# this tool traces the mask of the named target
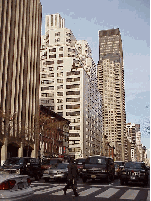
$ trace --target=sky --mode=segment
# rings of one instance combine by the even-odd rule
[[[98,30],[105,30],[115,28],[119,28],[121,33],[124,61],[124,71],[125,93],[126,119],[126,123],[131,123],[140,124],[141,134],[142,134],[141,143],[148,149],[150,149],[150,79],[150,0],[78,0],[74,1],[68,0],[59,0],[55,1],[47,0],[40,0],[42,5],[42,33],[44,36],[45,30],[45,15],[59,13],[65,20],[65,27],[71,29],[77,40],[86,40],[89,44],[92,51],[92,56],[97,66],[99,58],[99,45]]]

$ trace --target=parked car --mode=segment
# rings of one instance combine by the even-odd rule
[[[0,172],[0,200],[10,200],[8,201],[15,200],[22,200],[20,201],[26,200],[32,198],[34,192],[33,191],[31,187],[30,188],[31,181],[28,175],[21,175],[14,173],[12,174],[8,171],[1,169]]]
[[[8,172],[9,171],[11,173],[15,173],[23,175],[30,175],[28,176],[33,177],[37,180],[39,180],[42,176],[42,172],[40,162],[38,159],[29,157],[10,157],[12,158],[8,158],[4,163],[2,167],[3,170]]]
[[[101,156],[89,156],[85,161],[85,163],[82,172],[82,178],[83,182],[86,182],[88,178],[89,179],[94,179],[92,180],[99,179],[105,179],[109,182],[110,180],[114,180],[115,170],[114,162],[112,158]]]
[[[76,162],[78,170],[79,175],[82,176],[83,165],[84,165],[86,159],[82,158],[78,158],[80,159],[76,159]]]
[[[120,181],[122,186],[124,183],[128,184],[128,182],[143,182],[144,185],[147,185],[148,183],[148,171],[146,165],[145,167],[145,163],[141,162],[126,162],[124,168],[121,172]]]
[[[68,164],[70,163],[58,163],[57,166],[53,166],[46,170],[45,171],[44,169],[43,178],[45,181],[49,181],[51,179],[55,180],[60,179],[62,179],[67,180],[68,168]]]
[[[121,161],[114,161],[115,167],[115,177],[119,178],[121,173],[121,171],[124,167],[125,162]]]
[[[42,162],[41,168],[43,172],[46,170],[47,170],[52,167],[57,166],[58,163],[62,163],[63,161],[63,159],[61,158],[45,158]]]

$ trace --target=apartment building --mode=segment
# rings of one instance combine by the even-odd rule
[[[98,90],[97,81],[96,66],[91,55],[91,49],[86,41],[77,41],[71,30],[65,27],[65,20],[58,14],[46,15],[45,28],[45,34],[42,38],[41,55],[40,89],[40,103],[71,122],[69,126],[69,154],[75,156],[75,158],[83,157],[100,153],[102,136],[101,135],[101,98]]]
[[[0,1],[0,76],[0,140],[1,162],[3,163],[7,157],[16,156],[25,156],[30,155],[36,157],[37,155],[39,133],[38,129],[39,105],[39,84],[40,62],[40,47],[41,25],[42,10],[41,7],[40,0],[9,0],[5,1]]]
[[[113,147],[114,151],[114,156],[115,160],[121,160],[126,161],[128,154],[127,150],[126,131],[126,125],[125,102],[124,78],[123,55],[121,35],[119,29],[103,30],[99,32],[99,61],[97,67],[97,73],[99,90],[102,97],[102,103],[103,139],[104,145],[103,149],[105,154],[105,141],[104,137],[106,137],[110,147]]]
[[[144,161],[146,148],[141,144],[141,139],[140,124],[131,123],[127,123],[126,126],[126,132],[127,138],[129,142],[130,146],[129,145],[130,155],[129,160],[134,161]]]

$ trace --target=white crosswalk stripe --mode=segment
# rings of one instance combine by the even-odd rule
[[[58,191],[54,193],[50,194],[53,195],[63,195],[64,193],[63,189],[62,191],[61,189],[60,191]],[[73,190],[71,189],[67,189],[66,194],[71,193],[69,192],[73,192]],[[85,188],[83,187],[79,187],[78,189]]]
[[[34,192],[34,194],[41,194],[51,192],[62,188],[62,186],[54,186],[56,187],[52,187],[47,189],[41,190],[37,190],[39,191]]]
[[[126,191],[120,198],[121,199],[127,199],[130,200],[128,199],[134,200],[136,197],[139,191],[140,190],[132,190],[130,189]]]
[[[110,188],[109,189],[100,194],[94,197],[110,198],[108,197],[110,197],[120,190],[121,189]]]
[[[105,188],[104,192],[102,186],[101,187],[98,185],[92,186],[79,186],[79,184],[77,189],[80,197],[89,196],[89,195],[94,193],[94,196],[97,198],[102,198],[111,199],[110,197],[114,196],[118,192],[123,190],[123,188],[117,188],[120,186],[113,187],[106,189],[107,186],[104,186]],[[49,193],[49,195],[60,196],[64,194],[63,189],[65,185],[63,184],[51,184],[46,185],[46,183],[43,183],[43,185],[37,185],[37,183],[33,184],[32,182],[31,186],[34,191],[34,194],[41,195],[39,194]],[[128,189],[125,191],[124,192],[122,196],[118,199],[122,201],[123,199],[128,200],[135,200],[139,192],[141,192],[141,189],[138,189],[140,190],[133,188],[135,189]],[[150,199],[150,191],[151,190],[145,189],[148,190],[148,195],[146,199],[146,201],[149,201]],[[72,189],[68,189],[66,193],[69,194],[74,191]],[[96,192],[100,190],[103,192]]]
[[[96,191],[100,190],[100,188],[90,188],[86,190],[85,190],[81,192],[80,191],[80,196],[86,196]]]

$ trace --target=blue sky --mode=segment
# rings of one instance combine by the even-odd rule
[[[150,149],[150,137],[145,127],[150,126],[150,1],[148,0],[76,0],[77,1],[61,0],[54,1],[46,0],[41,0],[42,8],[42,34],[45,34],[45,15],[59,13],[65,20],[65,27],[71,29],[77,40],[87,40],[92,50],[92,57],[97,65],[99,58],[99,46],[98,31],[113,28],[119,28],[121,33],[123,48],[124,61],[125,83],[126,118],[128,122],[139,124],[141,125],[142,141],[143,145]]]

